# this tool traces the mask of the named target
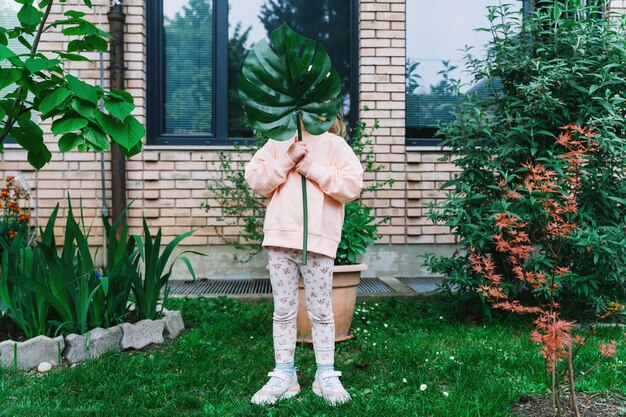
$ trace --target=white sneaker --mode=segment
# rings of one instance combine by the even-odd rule
[[[290,398],[298,394],[300,390],[297,378],[297,374],[295,371],[292,377],[286,372],[278,370],[275,370],[268,373],[270,379],[251,399],[251,403],[259,405],[270,404],[274,404],[279,399]]]
[[[345,403],[351,400],[349,393],[344,388],[339,378],[342,374],[338,371],[323,371],[316,376],[312,386],[312,390],[316,395],[320,396],[329,402],[333,406]]]

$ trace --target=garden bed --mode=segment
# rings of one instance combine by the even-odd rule
[[[621,398],[613,398],[600,394],[578,394],[578,405],[581,416],[588,417],[620,417],[626,415],[626,397]],[[550,398],[543,396],[523,396],[513,408],[513,412],[521,417],[554,417],[553,409]],[[563,415],[567,416],[571,415],[568,398],[562,398],[561,401]]]
[[[174,339],[179,336],[184,327],[181,311],[169,311],[164,309],[162,318],[155,320],[137,320],[134,315],[130,315],[127,322],[106,329],[100,328],[93,329],[83,335],[72,334],[52,338],[44,336],[39,336],[26,340],[20,333],[11,331],[6,334],[15,333],[19,336],[13,340],[5,340],[0,343],[0,366],[28,371],[36,368],[41,372],[47,372],[54,366],[58,366],[64,363],[74,365],[88,359],[96,358],[107,352],[132,349],[138,350],[150,345],[163,343],[165,338]]]
[[[310,346],[297,345],[296,364],[302,392],[292,400],[282,401],[270,408],[256,407],[248,403],[250,397],[267,379],[267,373],[273,366],[271,326],[272,303],[249,304],[223,298],[167,300],[166,307],[181,310],[188,330],[171,343],[127,353],[108,353],[97,360],[87,361],[69,369],[53,370],[39,378],[33,378],[21,372],[0,372],[0,407],[6,415],[57,415],[68,413],[131,416],[139,409],[143,415],[227,416],[234,415],[266,416],[319,415],[337,416],[354,415],[461,417],[514,417],[513,409],[520,398],[527,395],[538,396],[546,394],[544,364],[528,334],[529,325],[517,317],[476,323],[463,317],[459,319],[448,304],[417,302],[412,299],[392,299],[369,303],[358,302],[354,320],[355,338],[337,345],[336,364],[354,401],[344,406],[331,408],[309,390],[315,370],[314,352]],[[608,397],[626,391],[625,352],[620,351],[617,356],[598,367],[578,386],[581,395],[600,392]],[[597,334],[597,344],[619,337],[623,330],[602,327]],[[583,364],[595,360],[596,340],[582,351],[579,359]]]

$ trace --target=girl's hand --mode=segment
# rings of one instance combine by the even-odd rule
[[[297,164],[300,160],[300,159],[306,155],[308,151],[305,144],[300,141],[296,141],[288,148],[287,153],[289,157],[293,162]]]
[[[313,162],[313,157],[308,156],[308,154],[301,158],[300,160],[297,164],[296,167],[296,171],[300,174],[304,176],[306,176],[310,170]]]

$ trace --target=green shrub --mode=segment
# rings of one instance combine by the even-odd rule
[[[459,96],[454,121],[443,127],[444,145],[452,148],[449,156],[461,172],[443,186],[450,189],[447,198],[440,204],[431,206],[429,214],[432,221],[449,226],[462,249],[450,257],[427,256],[426,263],[432,271],[446,275],[445,284],[455,284],[463,297],[484,302],[484,298],[476,292],[477,288],[489,284],[485,277],[470,268],[470,252],[492,259],[509,295],[523,297],[530,287],[518,279],[506,254],[498,251],[496,214],[505,213],[525,223],[531,242],[538,242],[523,268],[539,270],[566,268],[572,272],[559,281],[558,301],[563,305],[565,314],[604,310],[610,301],[625,300],[626,258],[626,123],[626,49],[624,45],[624,20],[596,19],[597,9],[571,1],[567,7],[556,3],[539,9],[524,18],[510,6],[490,7],[489,12],[491,39],[485,59],[467,55],[468,67],[482,91],[491,91],[488,97],[473,95]],[[582,158],[578,163],[585,166],[575,195],[565,187],[565,195],[549,196],[551,190],[540,190],[545,197],[560,199],[572,197],[571,205],[577,212],[561,214],[578,224],[567,236],[545,236],[551,222],[541,204],[545,199],[535,192],[528,192],[525,176],[531,168],[541,164],[559,178],[566,178],[572,154],[559,144],[561,128],[573,124],[590,129],[597,145],[591,158]],[[503,193],[503,188],[518,195]],[[553,247],[561,248],[555,254]]]
[[[178,260],[182,261],[186,266],[194,280],[196,279],[194,269],[185,254],[190,253],[203,256],[202,253],[187,250],[180,253],[170,263],[169,260],[177,246],[186,238],[192,235],[196,230],[191,230],[176,237],[168,243],[161,253],[161,245],[162,233],[160,227],[153,239],[148,227],[145,218],[143,224],[144,236],[132,235],[138,250],[132,260],[131,276],[133,293],[135,298],[136,312],[139,318],[146,319],[158,319],[161,313],[158,309],[158,302],[161,297],[167,297],[169,290],[169,280],[173,267]]]
[[[23,223],[19,229],[17,234],[9,243],[0,238],[1,254],[0,289],[0,311],[7,315],[24,333],[27,338],[47,334],[50,326],[48,322],[49,304],[46,298],[40,293],[34,291],[28,286],[28,282],[34,282],[40,285],[46,285],[47,276],[44,272],[42,255],[40,251],[32,247],[27,247],[28,233],[27,223]]]

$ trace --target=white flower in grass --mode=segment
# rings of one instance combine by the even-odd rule
[[[387,328],[388,326],[387,322],[386,324],[385,322],[384,327]]]
[[[443,316],[440,316],[439,319],[442,320],[443,320]]]
[[[403,377],[402,382],[406,384],[407,383],[407,379],[405,377],[404,379]]]
[[[421,384],[420,386],[420,390],[423,391],[425,391],[427,389],[427,385],[425,384]]]
[[[374,342],[373,345],[374,347],[378,344]]]
[[[446,397],[450,396],[449,395],[449,393],[445,391],[443,391],[443,395]]]
[[[366,329],[362,330],[365,332],[363,333],[368,333],[368,330]]]
[[[450,360],[454,361],[455,359],[455,357],[454,356],[450,356]]]

